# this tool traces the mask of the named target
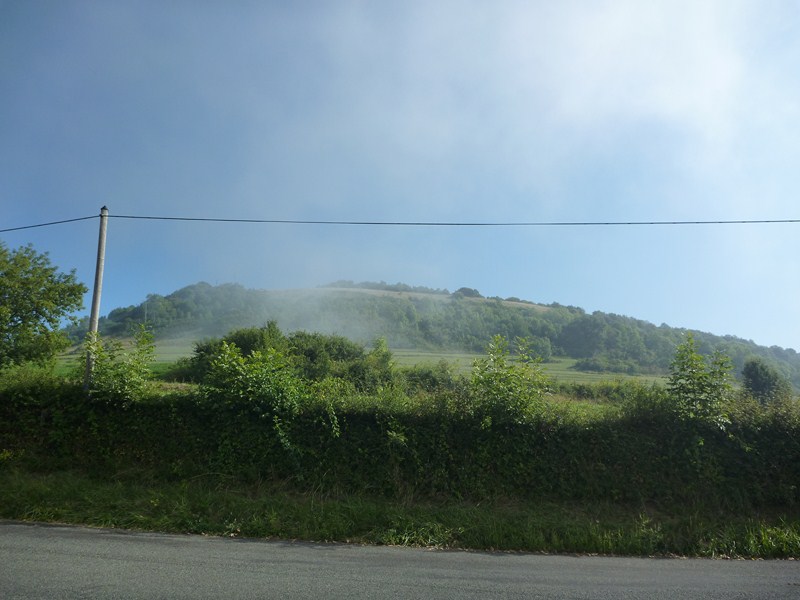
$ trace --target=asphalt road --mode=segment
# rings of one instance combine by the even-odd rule
[[[80,598],[323,598],[327,599],[396,598],[478,599],[495,598],[612,599],[739,598],[800,598],[800,561],[743,561],[554,556],[524,554],[450,551],[345,545],[262,541],[27,524],[0,521],[0,597],[5,600],[43,598],[75,599]]]

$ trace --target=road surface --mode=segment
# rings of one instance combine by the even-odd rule
[[[472,552],[219,538],[190,535],[169,535],[0,521],[0,599],[158,598],[259,598],[390,599],[431,598],[457,600],[495,598],[608,599],[675,599],[800,598],[800,561],[745,561],[556,556],[509,553]]]

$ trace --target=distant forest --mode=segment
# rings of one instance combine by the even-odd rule
[[[574,357],[580,370],[637,374],[666,374],[677,346],[688,331],[600,311],[589,314],[581,308],[556,304],[542,305],[516,298],[483,297],[476,289],[464,288],[453,291],[384,283],[339,281],[319,288],[302,290],[251,290],[237,284],[213,286],[206,283],[193,284],[166,296],[151,294],[139,305],[113,310],[99,322],[102,335],[127,336],[137,324],[146,323],[160,339],[191,336],[197,339],[222,335],[236,328],[258,326],[274,320],[283,331],[301,330],[337,334],[368,344],[381,337],[393,348],[482,352],[493,335],[527,339],[533,351],[546,361],[555,356]],[[740,338],[693,331],[700,353],[709,354],[718,349],[730,357],[738,374],[748,357],[761,357],[800,389],[800,355],[795,350],[761,346]],[[82,340],[88,325],[84,322],[68,330],[74,341]]]

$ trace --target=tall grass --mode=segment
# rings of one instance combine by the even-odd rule
[[[311,493],[300,494],[279,485],[257,482],[246,485],[213,474],[171,483],[142,472],[100,479],[92,478],[79,471],[38,474],[13,468],[0,468],[0,517],[25,520],[61,522],[94,526],[227,536],[490,550],[659,556],[682,555],[716,557],[783,558],[800,556],[800,513],[738,516],[698,511],[676,515],[641,506],[636,510],[613,504],[529,502],[499,499],[484,503],[448,500],[395,500],[361,495],[329,496]]]

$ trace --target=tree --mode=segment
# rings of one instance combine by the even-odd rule
[[[725,355],[717,352],[708,359],[698,353],[693,335],[689,332],[684,342],[677,347],[671,366],[668,388],[675,402],[675,407],[680,417],[685,419],[707,421],[723,426],[726,420],[723,411],[724,403],[731,391],[729,376],[731,365],[729,358]]]
[[[775,369],[759,357],[751,357],[745,361],[742,371],[742,383],[744,389],[761,403],[765,404],[776,399],[790,395],[791,387],[788,381]]]
[[[577,358],[587,358],[602,353],[605,349],[605,341],[610,329],[604,318],[599,314],[581,316],[563,327],[557,341],[559,345],[567,355]]]
[[[60,329],[65,318],[75,321],[69,314],[83,307],[83,296],[87,290],[86,286],[77,281],[74,269],[69,273],[62,273],[51,264],[47,253],[37,253],[30,244],[11,251],[0,241],[0,368],[27,361],[41,361],[51,358],[70,343]]]
[[[474,362],[470,384],[473,395],[473,409],[481,419],[483,428],[489,428],[494,425],[511,422],[522,423],[539,408],[547,391],[549,382],[540,365],[540,361],[531,353],[526,339],[517,339],[517,353],[515,360],[511,358],[507,339],[499,335],[493,337],[487,348],[487,356]]]
[[[451,295],[457,297],[480,298],[484,298],[477,289],[469,288],[465,287],[461,287]]]

